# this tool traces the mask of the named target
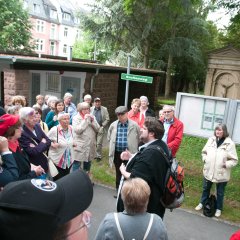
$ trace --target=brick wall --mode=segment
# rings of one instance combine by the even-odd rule
[[[10,105],[11,103],[11,97],[15,95],[22,95],[26,96],[27,99],[29,99],[30,78],[29,71],[25,70],[9,70],[9,69],[4,71],[4,104],[6,105]]]
[[[84,95],[87,94],[91,94],[93,98],[97,97],[101,98],[102,104],[103,106],[107,107],[109,112],[111,121],[114,121],[116,118],[114,111],[117,105],[118,88],[118,84],[119,74],[101,73],[100,73],[94,78],[93,83],[93,92],[90,91],[91,85],[91,77],[95,74],[88,73],[87,74],[84,87],[85,89]]]

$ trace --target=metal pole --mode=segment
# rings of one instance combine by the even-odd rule
[[[129,86],[129,80],[126,80],[125,96],[125,104],[126,108],[128,104],[128,100]],[[127,74],[130,74],[131,60],[131,56],[132,55],[128,54],[128,61]]]

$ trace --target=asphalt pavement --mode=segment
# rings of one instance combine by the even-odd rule
[[[240,226],[232,224],[216,218],[208,218],[204,216],[193,211],[184,210],[180,208],[181,209],[176,209],[172,212],[167,210],[164,217],[164,222],[166,226],[168,234],[169,240],[228,240],[232,234],[240,228]],[[116,193],[113,189],[103,186],[95,184],[94,189],[94,197],[92,202],[88,210],[92,211],[92,222],[91,226],[89,230],[89,240],[93,240],[99,225],[102,220],[107,213],[116,211],[116,199],[112,196]]]

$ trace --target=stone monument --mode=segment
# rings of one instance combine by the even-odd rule
[[[212,51],[209,53],[208,66],[207,77],[206,75],[204,95],[219,97],[234,99],[240,99],[240,50],[237,49],[231,46],[228,46],[223,48]]]

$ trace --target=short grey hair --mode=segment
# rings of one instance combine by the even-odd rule
[[[55,102],[59,99],[55,96],[50,96],[47,101],[47,105],[48,105],[52,102],[55,101]]]
[[[67,116],[69,116],[70,119],[70,114],[63,111],[63,112],[58,113],[58,117],[57,115],[59,121],[60,120],[64,117]]]
[[[174,112],[175,111],[175,107],[172,105],[164,105],[163,108],[163,110],[169,109],[173,111]]]
[[[29,115],[33,112],[33,113],[35,112],[33,108],[29,107],[22,107],[21,109],[20,107],[19,114],[20,120],[22,123],[28,119]]]
[[[90,105],[86,102],[82,102],[78,104],[77,107],[78,112],[79,112],[83,109],[86,108],[90,108]]]
[[[91,95],[88,94],[84,96],[84,101],[87,99],[92,99]]]
[[[65,93],[65,94],[63,98],[64,99],[68,97],[72,97],[74,96],[70,93],[69,92]]]

